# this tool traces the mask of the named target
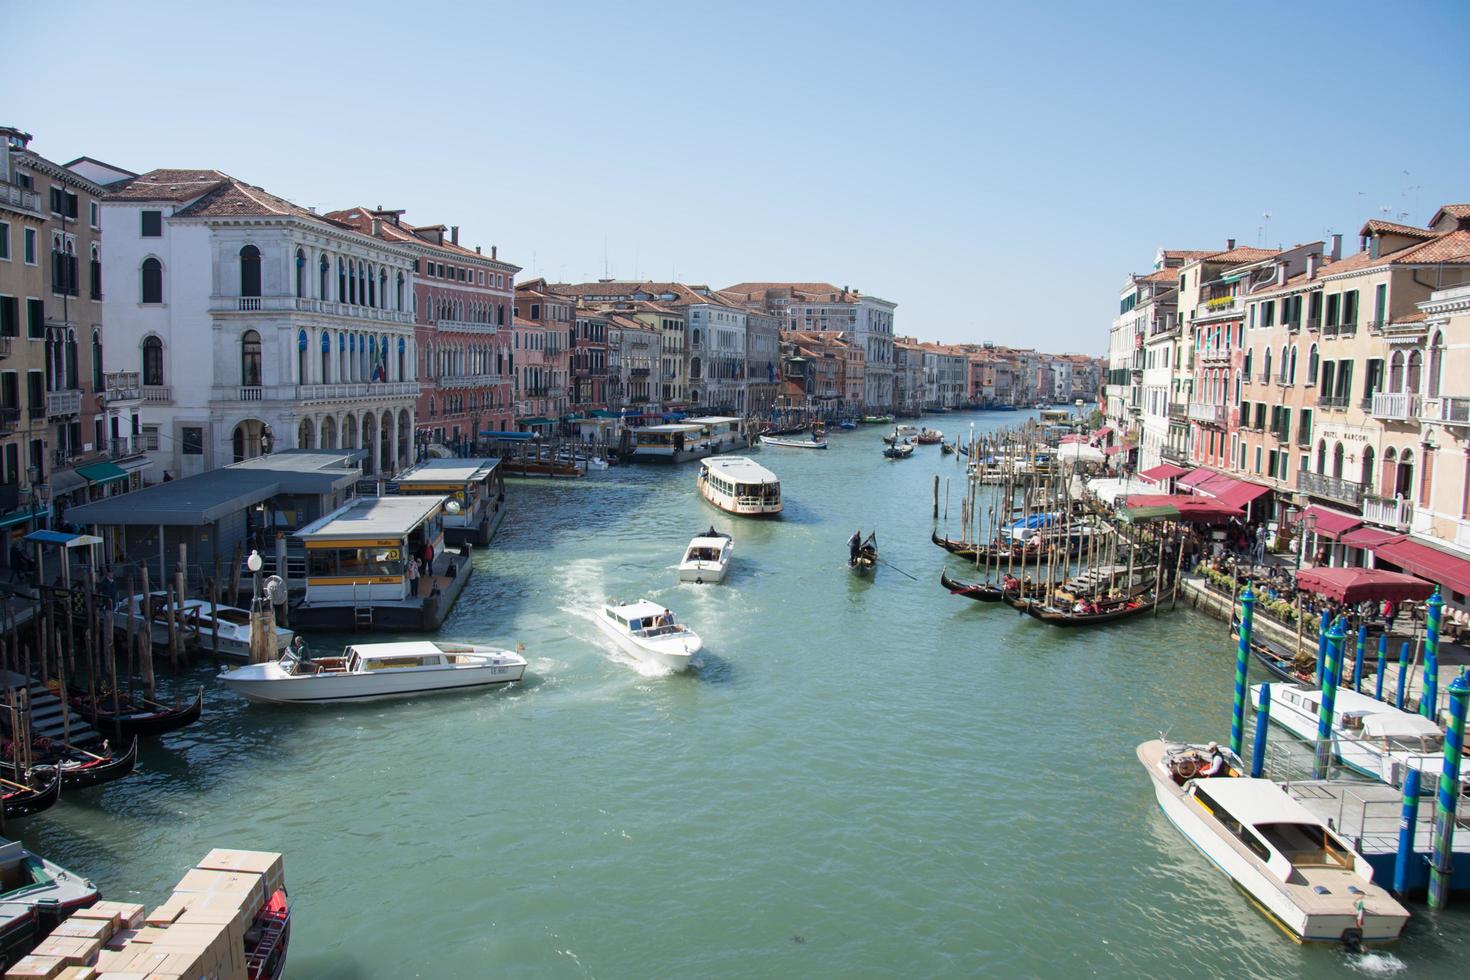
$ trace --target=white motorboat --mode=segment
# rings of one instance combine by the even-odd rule
[[[703,647],[700,637],[686,626],[671,621],[672,615],[662,606],[646,599],[628,603],[615,603],[602,606],[596,620],[601,628],[611,636],[623,650],[640,660],[658,665],[677,672],[689,668],[692,657]]]
[[[176,618],[176,628],[190,641],[197,640],[199,651],[212,652],[215,647],[215,624],[218,623],[218,646],[221,656],[241,660],[248,659],[250,648],[250,615],[247,610],[225,605],[212,606],[208,600],[190,599],[182,603]],[[168,597],[166,593],[150,593],[148,629],[153,645],[164,646],[169,642],[167,618],[168,610]],[[126,630],[130,623],[136,628],[142,628],[144,603],[142,594],[118,600],[115,620],[118,630]],[[294,636],[294,631],[276,626],[276,651],[284,651]]]
[[[1443,762],[1444,733],[1433,721],[1341,686],[1335,696],[1331,735],[1333,754],[1344,766],[1368,777],[1400,788],[1409,769],[1419,769],[1424,775],[1420,791],[1433,794]],[[1262,687],[1269,687],[1271,695],[1270,721],[1315,746],[1322,691],[1285,683],[1254,685],[1251,689],[1252,705],[1259,709]],[[1462,773],[1462,782],[1470,783],[1470,769]]]
[[[227,670],[217,676],[223,684],[250,701],[269,703],[330,703],[384,699],[508,684],[522,678],[527,662],[519,653],[494,648],[434,641],[411,641],[347,646],[340,657],[313,659],[287,652],[280,660]]]
[[[828,448],[828,443],[823,439],[800,440],[791,438],[761,435],[760,440],[762,445],[784,448],[805,449],[817,449],[824,450]]]
[[[917,435],[919,431],[915,426],[908,424],[899,424],[895,426],[895,434],[900,437],[913,436]]]
[[[778,515],[782,508],[780,480],[776,475],[747,457],[739,456],[714,456],[701,461],[697,481],[697,487],[701,495],[714,506],[730,513],[746,516]]]
[[[702,584],[707,582],[716,583],[722,582],[727,572],[733,548],[733,539],[731,535],[717,531],[712,527],[707,531],[692,538],[678,567],[679,581]]]
[[[1279,925],[1298,941],[1357,943],[1396,940],[1410,914],[1372,879],[1372,867],[1360,853],[1270,780],[1234,775],[1199,776],[1207,756],[1197,747],[1152,740],[1138,746],[1137,756],[1151,777],[1160,808],[1181,833]],[[1239,760],[1230,756],[1232,774],[1242,772]]]

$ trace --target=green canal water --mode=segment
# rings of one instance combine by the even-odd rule
[[[782,478],[787,509],[779,521],[735,520],[696,497],[693,468],[622,467],[573,482],[513,481],[510,513],[443,633],[448,637],[525,647],[531,666],[525,684],[492,693],[323,710],[250,707],[215,688],[204,664],[182,681],[207,685],[204,722],[145,750],[134,777],[66,800],[19,831],[27,845],[98,882],[106,896],[155,903],[213,845],[282,850],[295,910],[289,977],[1057,976],[1339,976],[1355,972],[1464,977],[1470,945],[1470,904],[1433,916],[1420,903],[1403,942],[1369,958],[1290,944],[1161,816],[1133,749],[1161,730],[1182,739],[1226,737],[1234,658],[1222,624],[1182,608],[1153,619],[1089,631],[1058,631],[999,607],[950,596],[937,585],[941,567],[965,567],[929,543],[932,477],[951,481],[950,518],[957,520],[961,467],[928,446],[903,463],[883,460],[877,430],[834,434],[828,453],[765,449],[759,458]],[[668,605],[705,637],[704,666],[688,676],[646,676],[608,644],[588,614],[602,598],[645,595]],[[689,536],[711,524],[735,533],[735,563],[725,586],[677,585],[673,566]],[[869,583],[845,569],[847,537],[876,527],[886,567]],[[1019,422],[1017,413],[928,418],[951,434]]]

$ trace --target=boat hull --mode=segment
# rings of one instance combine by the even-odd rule
[[[693,655],[702,650],[702,644],[697,640],[682,649],[665,644],[647,643],[620,631],[610,622],[605,622],[601,615],[595,618],[599,626],[622,650],[640,661],[662,667],[673,672],[682,672],[688,670],[692,664]]]
[[[684,563],[679,566],[678,575],[680,581],[698,584],[717,584],[723,582],[728,570],[728,564],[713,562],[698,562],[696,563]]]
[[[219,674],[220,681],[237,694],[255,703],[286,704],[326,704],[373,701],[450,692],[505,685],[523,679],[525,664],[490,664],[492,665],[395,671],[391,673],[365,674],[326,674],[278,679],[257,679],[232,676],[233,672]]]

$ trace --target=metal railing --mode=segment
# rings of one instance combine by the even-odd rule
[[[21,417],[21,410],[17,407],[0,407],[0,431],[7,432],[14,431],[19,425]]]
[[[1375,418],[1394,421],[1410,421],[1418,419],[1423,409],[1423,400],[1421,394],[1410,392],[1374,392],[1371,401],[1371,413]]]
[[[1364,497],[1364,486],[1359,483],[1328,475],[1301,470],[1297,474],[1296,488],[1300,491],[1315,496],[1347,504],[1357,507]]]
[[[1351,400],[1349,396],[1345,395],[1333,395],[1324,393],[1319,395],[1317,402],[1318,406],[1324,409],[1331,410],[1342,410],[1347,408]]]
[[[1244,304],[1241,297],[1218,297],[1211,300],[1207,300],[1196,307],[1195,318],[1201,319],[1226,315],[1236,315],[1244,312]]]
[[[1361,512],[1364,520],[1398,530],[1406,530],[1412,519],[1412,502],[1404,497],[1386,497],[1364,493],[1361,503]]]
[[[10,355],[12,338],[8,336],[0,336],[0,359],[6,358]]]

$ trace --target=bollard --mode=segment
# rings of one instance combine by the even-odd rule
[[[1402,898],[1408,891],[1410,870],[1413,865],[1415,836],[1420,798],[1421,776],[1420,770],[1411,767],[1406,773],[1404,781],[1398,844],[1394,868],[1393,891]]]
[[[1407,680],[1407,674],[1410,658],[1410,642],[1406,639],[1401,645],[1398,668],[1397,686],[1395,700],[1395,707],[1400,710],[1404,710]]]
[[[1326,654],[1322,674],[1322,683],[1313,773],[1314,780],[1326,778],[1332,755],[1332,727],[1340,666],[1340,656],[1346,636],[1343,623],[1341,619],[1330,626],[1326,638]]]
[[[1322,681],[1323,662],[1325,657],[1326,643],[1326,636],[1330,622],[1328,610],[1323,610],[1320,615],[1316,664],[1314,670],[1314,682],[1320,685]]]
[[[1437,723],[1438,669],[1439,635],[1443,604],[1439,588],[1438,586],[1427,602],[1426,635],[1424,649],[1424,674],[1421,688],[1420,707],[1420,714]]]
[[[1260,693],[1257,711],[1250,774],[1251,778],[1260,778],[1264,770],[1265,757],[1270,709],[1270,684],[1262,684],[1259,689]]]
[[[1245,717],[1246,690],[1250,651],[1250,643],[1253,626],[1253,611],[1256,597],[1248,581],[1240,598],[1241,606],[1241,620],[1238,632],[1238,645],[1230,742],[1230,750],[1239,757],[1243,746],[1243,730]]]
[[[1383,692],[1386,656],[1387,642],[1387,633],[1380,635],[1377,654],[1377,668],[1375,678],[1375,700],[1383,701]]]
[[[1447,907],[1453,876],[1452,862],[1457,803],[1460,793],[1460,770],[1467,710],[1470,700],[1470,673],[1462,673],[1447,688],[1450,719],[1445,733],[1443,770],[1439,780],[1432,834],[1432,853],[1428,897],[1429,907],[1439,909]]]
[[[1361,685],[1366,648],[1367,628],[1365,624],[1360,624],[1357,633],[1355,649],[1355,657],[1353,669],[1353,681],[1352,685],[1354,693],[1361,693]]]

